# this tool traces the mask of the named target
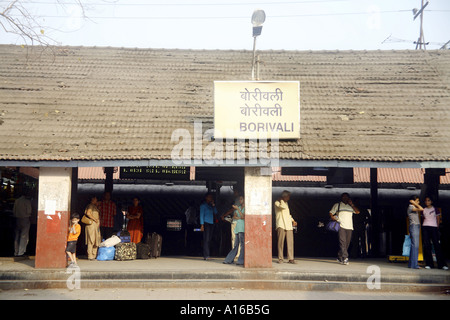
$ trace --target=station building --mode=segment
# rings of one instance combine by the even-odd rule
[[[147,205],[167,219],[174,214],[174,198],[198,198],[208,190],[229,196],[228,186],[242,187],[246,197],[246,244],[245,267],[270,267],[272,263],[274,232],[272,204],[280,191],[286,188],[293,189],[292,211],[305,222],[297,244],[313,238],[312,227],[319,216],[325,216],[344,188],[363,197],[364,205],[371,209],[374,252],[386,253],[383,237],[387,221],[401,210],[406,210],[407,194],[388,191],[388,201],[397,205],[389,211],[379,197],[380,174],[384,170],[420,170],[421,179],[407,190],[408,194],[431,194],[439,201],[444,213],[444,226],[449,225],[445,214],[448,203],[445,181],[450,163],[450,54],[447,50],[429,51],[264,51],[260,53],[259,79],[269,81],[298,81],[300,85],[300,138],[276,141],[226,140],[215,139],[211,132],[214,127],[214,81],[249,81],[252,53],[248,51],[214,51],[68,47],[43,48],[2,45],[0,49],[0,164],[3,178],[23,176],[20,186],[27,186],[36,192],[36,269],[65,267],[66,261],[64,252],[70,213],[82,210],[86,193],[103,191],[79,182],[82,169],[101,168],[105,177],[103,187],[119,194],[126,184],[137,186],[150,199]],[[132,184],[114,182],[114,168],[147,167],[175,167],[189,167],[189,177],[135,177]],[[308,256],[319,244],[309,241],[295,254]],[[150,214],[148,229],[162,227],[166,222]],[[365,184],[355,183],[355,174],[365,171],[369,178]],[[320,176],[319,181],[286,180],[299,176]],[[178,151],[182,142],[183,158]]]

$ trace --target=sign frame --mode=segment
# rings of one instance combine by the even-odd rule
[[[190,166],[133,166],[129,167],[125,166],[124,167],[120,167],[119,172],[120,179],[152,180],[186,181],[190,181]],[[182,173],[174,173],[173,170],[178,171],[185,171]]]
[[[214,139],[270,139],[289,140],[300,139],[300,117],[301,113],[300,98],[300,81],[214,81]],[[228,100],[232,106],[231,109],[227,106]],[[262,120],[255,123],[255,119]],[[236,91],[238,87],[240,91]]]

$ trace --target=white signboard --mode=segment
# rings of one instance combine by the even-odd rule
[[[238,81],[214,81],[214,138],[221,138],[248,139],[274,138],[279,139],[296,139],[300,138],[300,96],[299,81],[293,81],[273,82],[267,81],[252,81],[248,82]]]

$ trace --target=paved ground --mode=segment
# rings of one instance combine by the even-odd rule
[[[450,295],[442,293],[396,292],[369,290],[362,292],[347,291],[293,290],[268,290],[244,288],[239,287],[239,281],[235,281],[228,286],[217,288],[212,287],[204,288],[181,287],[177,288],[83,288],[71,290],[64,288],[4,290],[0,291],[0,300],[18,299],[23,300],[47,299],[76,300],[214,300],[286,300],[378,300],[450,300]],[[89,261],[81,258],[78,262],[81,272],[131,273],[136,272],[171,272],[175,274],[183,272],[206,274],[210,273],[253,272],[253,271],[304,274],[317,272],[327,274],[345,274],[349,276],[350,282],[354,275],[362,275],[368,279],[372,274],[374,269],[378,270],[381,281],[393,276],[424,277],[440,276],[444,275],[447,280],[450,272],[436,269],[428,270],[424,269],[412,270],[408,268],[406,263],[391,263],[384,259],[353,260],[346,266],[338,264],[333,258],[298,258],[295,265],[286,263],[278,264],[274,258],[272,268],[264,269],[249,269],[234,265],[226,265],[222,263],[223,258],[214,258],[208,261],[195,257],[178,257],[162,257],[157,259],[124,261]],[[34,260],[30,259],[18,260],[0,258],[0,274],[6,274],[10,272],[25,274],[29,273],[52,272],[52,270],[40,270],[34,268]]]
[[[203,288],[195,289],[188,288],[151,289],[129,288],[122,288],[118,289],[76,289],[72,290],[64,289],[8,290],[0,291],[0,300],[102,300],[185,300],[194,301],[206,300],[249,301],[256,301],[269,300],[273,301],[282,300],[392,300],[450,300],[450,295],[425,293],[416,293],[356,292],[316,291],[278,290],[250,290],[238,288],[220,289]]]
[[[172,256],[155,259],[123,261],[89,261],[86,259],[78,259],[78,265],[82,271],[108,271],[112,272],[133,271],[159,271],[163,270],[168,271],[193,271],[197,270],[201,272],[213,271],[242,270],[253,270],[244,268],[241,266],[222,264],[224,258],[213,258],[205,262],[202,257]],[[381,273],[392,274],[417,275],[437,275],[450,274],[450,270],[448,271],[437,269],[425,270],[427,269],[412,270],[407,268],[407,264],[403,262],[391,263],[386,258],[376,259],[361,259],[351,260],[349,265],[342,265],[338,263],[332,258],[297,258],[295,265],[287,263],[279,264],[273,259],[272,267],[267,270],[282,271],[309,272],[328,272],[333,273],[337,272],[348,273],[366,273],[369,266],[379,266]],[[34,268],[34,259],[26,259],[14,261],[12,258],[0,258],[0,272],[7,271],[40,271]]]

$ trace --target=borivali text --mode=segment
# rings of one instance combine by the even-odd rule
[[[270,311],[269,305],[248,304],[244,304],[240,305],[234,304],[226,305],[222,307],[206,306],[199,306],[188,304],[180,308],[180,315],[192,315],[212,317],[214,313],[218,314],[229,315],[269,315]]]
[[[248,123],[244,122],[240,122],[239,131],[242,132],[261,132],[265,133],[276,132],[294,132],[294,122],[250,122]]]

